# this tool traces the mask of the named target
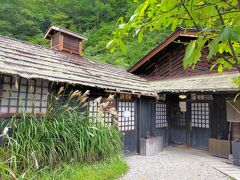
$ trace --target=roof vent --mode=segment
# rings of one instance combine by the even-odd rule
[[[51,41],[51,46],[50,44],[51,49],[57,49],[61,51],[62,51],[79,55],[81,55],[82,51],[83,51],[82,42],[83,40],[87,40],[87,37],[84,36],[66,29],[54,26],[51,26],[48,30],[46,34],[45,33],[45,38],[50,39]]]

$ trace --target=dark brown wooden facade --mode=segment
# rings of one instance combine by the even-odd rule
[[[133,73],[149,79],[156,80],[168,78],[173,78],[178,77],[176,78],[187,76],[198,75],[206,73],[210,73],[209,72],[212,66],[212,61],[208,61],[207,58],[208,51],[205,49],[202,54],[201,61],[200,61],[195,65],[194,69],[192,68],[184,69],[183,66],[183,60],[185,53],[186,46],[184,44],[172,43],[167,47],[148,61],[136,70]]]
[[[203,50],[201,60],[195,65],[194,69],[190,68],[186,69],[183,68],[183,59],[185,54],[186,44],[184,43],[196,38],[196,37],[187,33],[182,37],[180,33],[176,37],[178,30],[138,61],[129,71],[137,75],[158,83],[174,80],[173,83],[178,83],[174,86],[173,84],[171,90],[162,89],[162,85],[155,89],[159,90],[159,95],[161,100],[154,103],[156,115],[152,123],[152,134],[164,136],[165,144],[177,144],[185,145],[202,149],[208,149],[208,138],[215,138],[228,140],[237,138],[239,133],[239,125],[230,124],[227,120],[227,115],[226,104],[227,100],[234,98],[237,92],[236,90],[220,90],[216,85],[214,89],[210,89],[198,87],[192,87],[187,84],[185,85],[191,87],[187,89],[181,89],[177,87],[181,82],[186,83],[181,79],[196,77],[205,77],[206,82],[202,81],[202,87],[211,85],[207,77],[212,74],[217,74],[217,70],[210,70],[216,57],[211,60],[207,60],[208,50],[206,49]],[[159,122],[165,124],[165,118],[167,124],[163,127],[159,126]],[[198,79],[196,78],[192,81],[198,81]],[[162,118],[158,118],[160,114]],[[220,81],[215,83],[222,83]],[[234,69],[232,72],[236,72]]]

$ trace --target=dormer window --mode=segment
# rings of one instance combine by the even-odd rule
[[[51,41],[51,46],[50,44],[51,49],[55,49],[66,52],[74,54],[81,55],[83,50],[82,43],[83,40],[87,40],[87,37],[84,36],[66,29],[57,27],[55,26],[51,26],[47,32],[45,36],[45,38],[50,39]]]

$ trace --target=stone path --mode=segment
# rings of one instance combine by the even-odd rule
[[[204,152],[197,150],[186,150],[173,147],[167,147],[163,151],[157,155],[153,156],[143,156],[137,155],[127,156],[126,160],[128,163],[130,168],[128,173],[123,177],[119,180],[204,180],[220,180],[233,179],[219,171],[213,166],[222,162],[217,158],[208,155]]]

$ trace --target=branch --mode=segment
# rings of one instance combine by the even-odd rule
[[[240,5],[239,7],[240,4],[238,5],[236,6],[234,6],[230,3],[225,0],[223,2],[227,4],[227,5],[233,9],[239,9],[240,7]],[[240,1],[240,0],[238,0],[238,3],[240,3]]]
[[[234,64],[229,60],[222,54],[219,54],[221,57],[222,58],[231,65],[234,66],[236,65]]]
[[[198,31],[202,31],[201,30],[196,23],[191,15],[189,11],[185,5],[183,1],[184,0],[181,0],[183,6],[189,16],[193,22],[195,26]]]
[[[237,55],[236,54],[231,41],[229,40],[228,39],[228,43],[232,52],[234,60],[235,60],[236,65],[239,64]],[[224,27],[226,27],[225,23],[221,14],[217,6],[215,6],[216,9],[220,18],[221,22]]]

